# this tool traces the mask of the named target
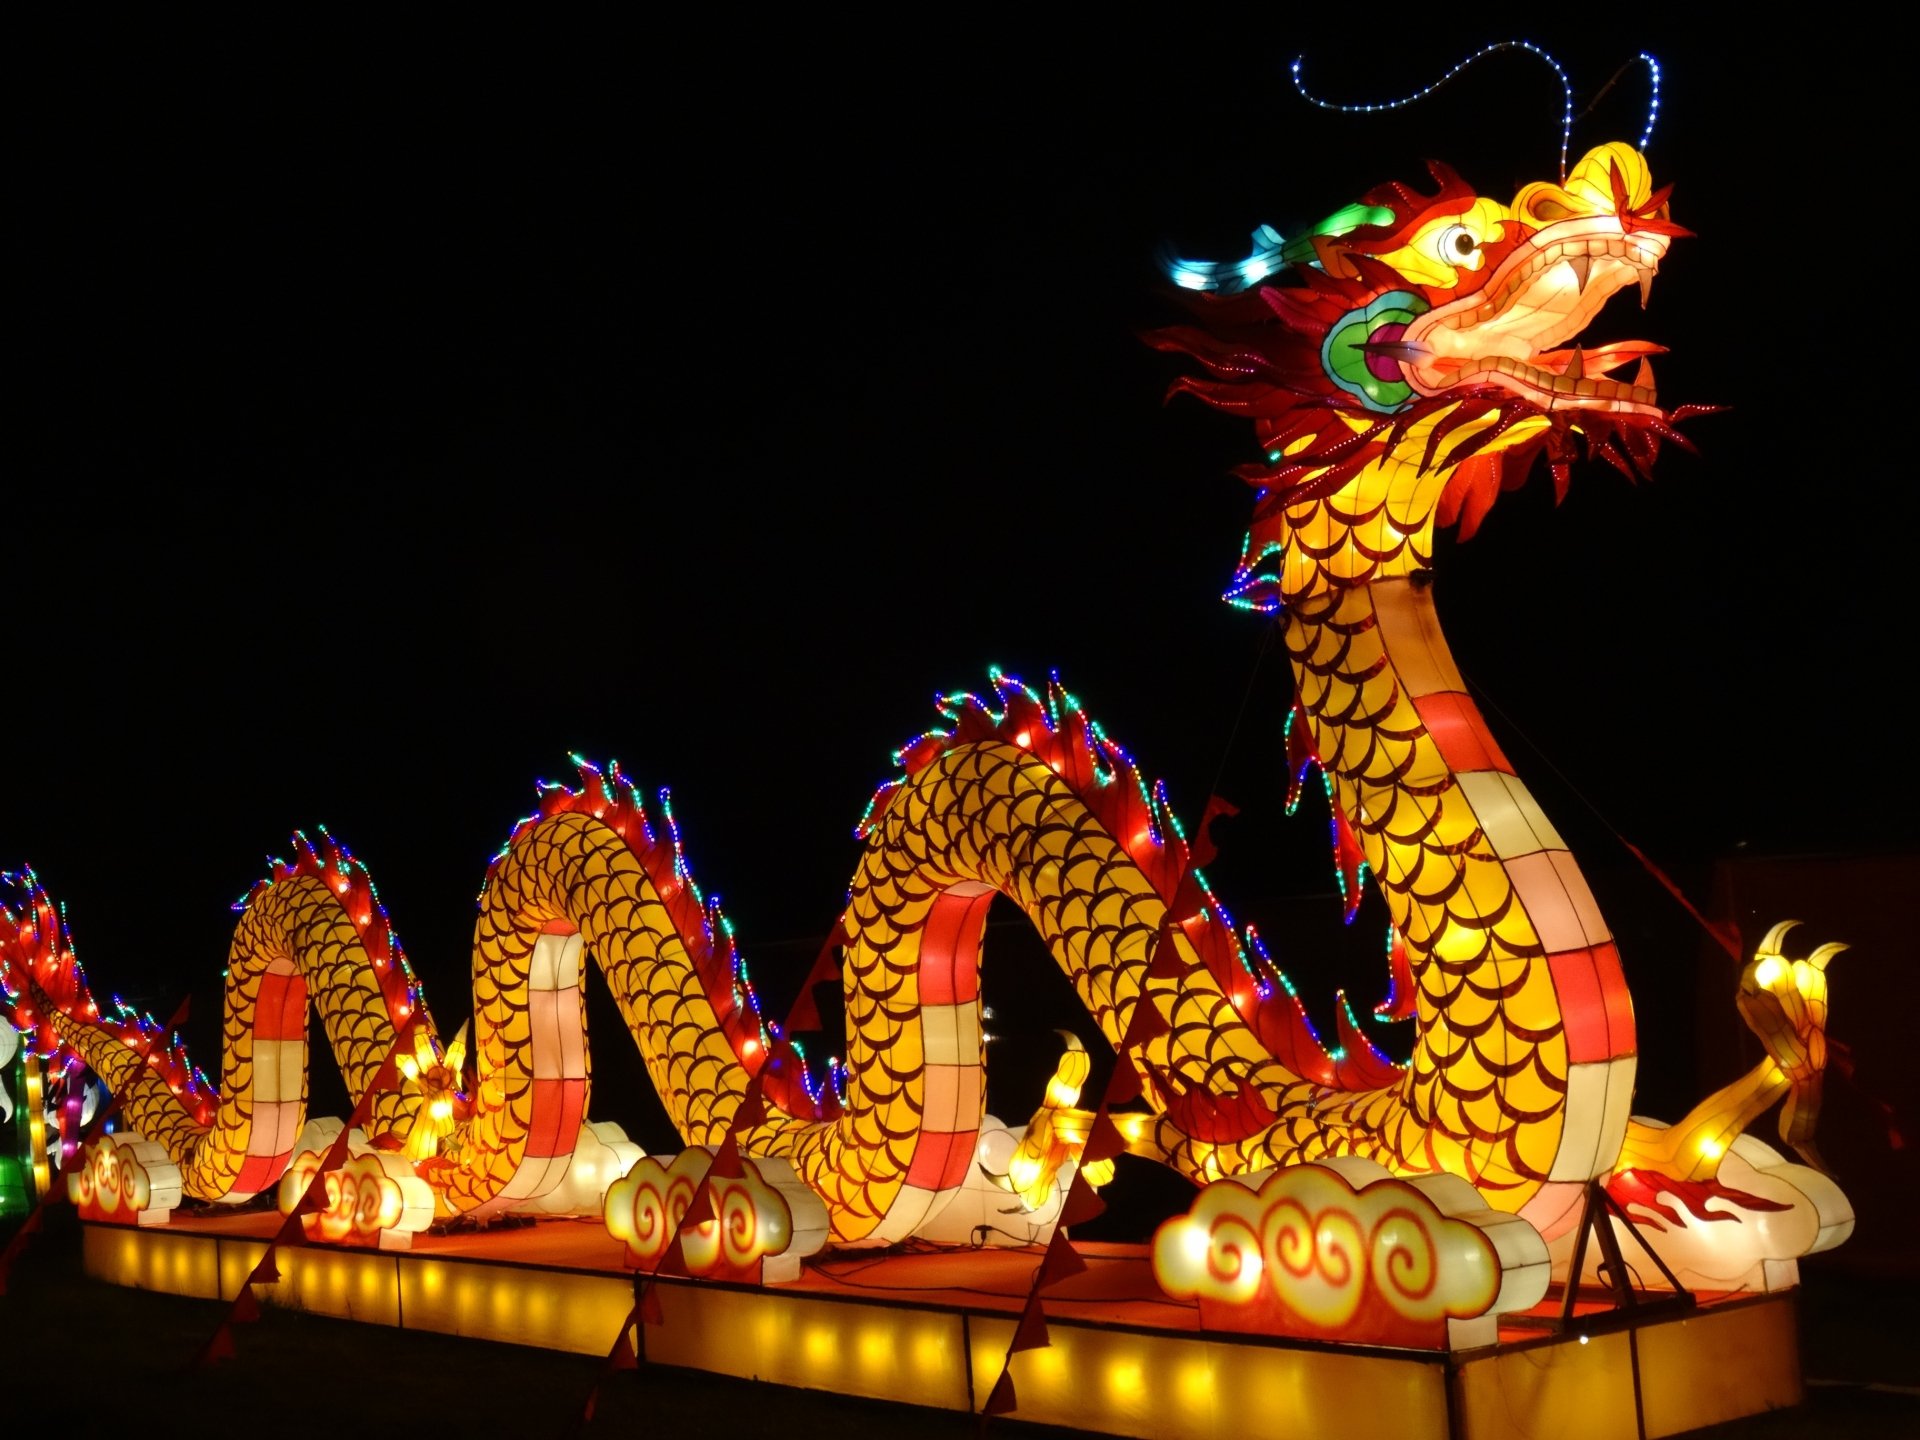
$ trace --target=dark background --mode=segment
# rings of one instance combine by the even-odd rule
[[[1227,470],[1252,451],[1245,425],[1161,395],[1180,366],[1137,336],[1177,317],[1156,252],[1237,259],[1263,221],[1289,234],[1433,156],[1501,199],[1557,168],[1559,82],[1531,55],[1494,54],[1415,107],[1363,116],[1314,109],[1287,78],[1296,53],[1320,94],[1359,102],[1405,96],[1508,29],[1372,33],[1359,12],[1339,22],[1033,29],[1023,18],[898,33],[801,24],[630,32],[100,32],[36,58],[44,97],[16,130],[13,440],[3,518],[10,672],[0,866],[31,864],[67,911],[95,987],[166,1012],[191,992],[194,1058],[217,1074],[218,977],[238,898],[298,828],[326,824],[367,862],[446,1033],[464,1016],[473,901],[489,857],[575,750],[671,790],[696,877],[725,902],[759,987],[781,1014],[845,896],[857,819],[897,746],[935,722],[933,693],[1054,670],[1194,818],[1214,791],[1238,804],[1209,877],[1238,920],[1255,920],[1327,1032],[1338,984],[1365,1010],[1384,989],[1382,906],[1340,925],[1319,801],[1281,815],[1287,675],[1265,621],[1219,603],[1251,505]],[[1905,663],[1902,180],[1910,161],[1878,129],[1895,68],[1864,41],[1645,25],[1615,11],[1524,32],[1565,64],[1576,90],[1573,152],[1642,130],[1649,50],[1665,82],[1648,157],[1686,226],[1643,318],[1627,298],[1601,324],[1672,347],[1656,364],[1663,399],[1731,407],[1686,425],[1700,453],[1668,447],[1650,487],[1588,464],[1557,511],[1545,477],[1501,501],[1474,541],[1440,540],[1436,596],[1457,658],[1501,742],[1580,857],[1621,940],[1644,1031],[1641,1109],[1672,1116],[1729,1075],[1697,1076],[1691,1036],[1733,1012],[1692,922],[1619,843],[1628,838],[1706,906],[1717,867],[1747,857],[1902,856],[1916,788],[1902,714]],[[1036,1103],[1058,1024],[1092,1029],[1009,907],[989,938],[996,1111],[1017,1122]],[[597,995],[596,1114],[673,1149],[634,1055]],[[1835,1035],[1877,1002],[1835,968]],[[315,1108],[345,1105],[322,1061]]]

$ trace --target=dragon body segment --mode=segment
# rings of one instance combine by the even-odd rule
[[[154,1064],[152,1044],[55,1005],[30,972],[26,990],[69,1048],[98,1073],[117,1097],[128,1128],[163,1147],[181,1168],[184,1191],[195,1198],[240,1202],[273,1188],[291,1160],[306,1113],[309,1004],[318,1013],[349,1094],[369,1096],[368,1133],[405,1139],[414,1127],[419,1097],[374,1088],[375,1078],[410,1021],[424,1048],[438,1048],[433,1026],[360,863],[328,838],[316,849],[300,837],[300,858],[251,893],[230,948],[223,1005],[223,1063],[218,1095],[205,1100],[186,1095],[177,1076]]]
[[[1394,924],[1395,1017],[1414,1019],[1413,1053],[1398,1066],[1368,1046],[1341,1002],[1339,1047],[1323,1046],[1290,988],[1208,888],[1163,793],[1055,681],[1041,693],[997,674],[993,697],[948,696],[946,725],[908,744],[858,830],[866,842],[835,930],[846,1009],[844,1094],[814,1081],[792,1039],[764,1017],[723,915],[699,893],[665,802],[660,826],[620,771],[582,765],[580,787],[550,786],[489,868],[474,935],[471,1075],[462,1039],[443,1047],[361,864],[323,832],[250,894],[229,957],[221,1099],[186,1094],[143,1032],[104,1023],[58,965],[20,948],[33,911],[13,912],[8,991],[114,1087],[130,1124],[178,1161],[189,1195],[234,1201],[265,1190],[288,1168],[305,1113],[306,1007],[316,1007],[372,1145],[406,1154],[444,1215],[487,1216],[535,1202],[564,1183],[591,1101],[583,989],[587,956],[597,963],[672,1121],[686,1142],[784,1159],[823,1202],[836,1244],[879,1246],[913,1237],[971,1177],[985,1109],[978,949],[989,903],[1004,895],[1030,919],[1101,1033],[1139,1080],[1146,1111],[1116,1116],[1129,1146],[1200,1183],[1316,1159],[1356,1157],[1404,1174],[1464,1175],[1495,1206],[1552,1227],[1622,1155],[1637,1057],[1632,1005],[1611,935],[1571,854],[1487,731],[1442,637],[1429,584],[1436,526],[1459,524],[1463,535],[1544,455],[1559,490],[1582,452],[1639,476],[1687,413],[1658,407],[1644,342],[1581,349],[1576,336],[1612,293],[1647,286],[1677,229],[1638,151],[1616,143],[1589,153],[1562,183],[1526,186],[1510,204],[1481,197],[1436,165],[1437,194],[1386,185],[1275,253],[1293,264],[1285,285],[1266,267],[1185,266],[1175,276],[1201,296],[1201,323],[1155,332],[1152,343],[1201,365],[1173,389],[1253,420],[1263,459],[1242,469],[1257,506],[1227,600],[1281,617],[1297,695],[1287,737],[1291,765],[1325,773],[1350,913],[1370,872]],[[1821,1016],[1778,1024],[1786,1057],[1735,1097],[1743,1121],[1761,1093],[1817,1084]],[[1030,1148],[1072,1158],[1092,1121],[1064,1091],[1037,1115]],[[1689,1143],[1713,1118],[1690,1117],[1664,1144]],[[1679,1164],[1643,1135],[1639,1164]],[[375,1083],[395,1055],[406,1083]],[[1040,1194],[1029,1173],[1006,1188]]]

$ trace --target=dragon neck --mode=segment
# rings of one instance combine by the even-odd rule
[[[1299,704],[1339,811],[1357,839],[1404,943],[1415,985],[1416,1040],[1404,1094],[1432,1159],[1472,1178],[1506,1207],[1560,1200],[1614,1163],[1628,1120],[1635,1049],[1631,1003],[1610,933],[1573,858],[1489,733],[1450,655],[1426,584],[1412,575],[1425,556],[1419,527],[1394,548],[1353,543],[1383,556],[1378,573],[1362,583],[1331,584],[1325,571],[1287,607],[1285,629]]]
[[[1257,568],[1277,558],[1278,569],[1272,573],[1282,604],[1292,607],[1375,581],[1414,577],[1432,566],[1435,516],[1456,468],[1425,466],[1420,462],[1442,421],[1451,422],[1451,410],[1430,415],[1413,424],[1398,445],[1350,475],[1333,493],[1315,496],[1306,486],[1308,498],[1282,504],[1278,497],[1267,501],[1250,534],[1248,562]],[[1486,427],[1483,419],[1454,425],[1455,438],[1474,434]],[[1497,438],[1484,448],[1495,453],[1522,438],[1517,426],[1513,434]],[[1348,421],[1357,445],[1371,432],[1357,421]]]

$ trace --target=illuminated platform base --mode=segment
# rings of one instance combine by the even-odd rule
[[[1016,1419],[1128,1436],[1215,1440],[1316,1436],[1316,1440],[1511,1440],[1622,1440],[1666,1436],[1802,1401],[1794,1294],[1732,1298],[1614,1329],[1596,1315],[1585,1338],[1507,1326],[1499,1344],[1451,1356],[1199,1333],[1195,1311],[1154,1296],[1138,1247],[1086,1245],[1091,1269],[1047,1295],[1051,1346],[1015,1356]],[[1035,1255],[1016,1252],[850,1259],[809,1267],[799,1282],[770,1290],[662,1280],[663,1324],[641,1327],[638,1344],[647,1362],[928,1407],[975,1411],[990,1390],[1009,1345]],[[410,1253],[297,1247],[275,1254],[283,1279],[260,1296],[268,1303],[344,1319],[597,1355],[606,1354],[633,1305],[633,1282],[605,1231],[581,1223],[549,1222],[528,1229],[462,1236],[421,1236]],[[256,1214],[181,1221],[160,1229],[86,1225],[85,1269],[106,1282],[208,1299],[231,1299],[261,1256],[277,1217]]]

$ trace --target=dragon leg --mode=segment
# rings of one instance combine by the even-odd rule
[[[1783,1140],[1816,1170],[1826,1171],[1813,1141],[1827,1056],[1827,964],[1846,946],[1829,942],[1802,959],[1789,959],[1781,950],[1785,937],[1797,922],[1788,921],[1770,929],[1742,971],[1735,999],[1741,1014],[1768,1052],[1752,1070],[1704,1099],[1675,1124],[1664,1128],[1632,1122],[1618,1167],[1695,1183],[1713,1181],[1732,1143],[1777,1102],[1784,1101],[1778,1129]]]

